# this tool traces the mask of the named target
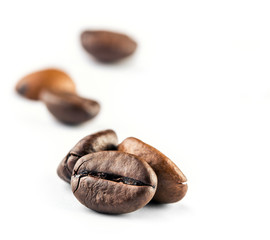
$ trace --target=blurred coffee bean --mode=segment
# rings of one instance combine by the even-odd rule
[[[81,34],[81,41],[82,45],[87,52],[93,56],[98,60],[102,62],[114,62],[129,56],[135,51],[137,47],[137,43],[132,39],[126,35],[119,33],[107,31],[86,31]]]
[[[99,113],[100,109],[100,104],[96,101],[89,99],[83,98],[75,94],[63,92],[51,91],[44,90],[41,94],[40,98],[46,105],[48,109],[56,119],[66,124],[75,125],[80,124],[89,120],[95,117]]]
[[[35,100],[39,100],[40,95],[41,91],[45,89],[50,90],[56,91],[63,92],[75,93],[76,91],[75,85],[72,79],[64,72],[60,70],[56,69],[47,69],[39,71],[29,74],[21,79],[17,84],[16,87],[16,91],[21,95],[29,99]]]
[[[57,119],[63,123],[72,125],[76,125],[87,121],[93,118],[99,113],[100,109],[100,104],[96,101],[89,99],[83,98],[77,95],[75,85],[73,81],[67,74],[60,70],[54,69],[45,69],[47,70],[38,71],[28,75],[21,79],[17,84],[15,89],[22,96],[32,100],[39,100],[43,101],[46,105],[48,109]]]

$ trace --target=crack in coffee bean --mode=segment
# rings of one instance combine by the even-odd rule
[[[76,162],[71,179],[71,185],[73,193],[75,196],[82,204],[91,209],[100,212],[114,214],[118,214],[131,212],[143,207],[153,198],[157,187],[157,176],[151,167],[142,159],[134,155],[118,151],[102,151],[88,154],[82,157]]]
[[[156,187],[138,180],[132,178],[126,177],[120,175],[109,173],[92,171],[84,170],[82,171],[78,173],[77,174],[75,170],[74,177],[79,178],[88,176],[97,178],[104,179],[109,181],[120,182],[128,185],[141,186],[150,186],[154,188]]]
[[[72,169],[71,171],[68,167],[68,164],[67,163],[70,156],[73,156],[79,158],[77,160],[82,157],[82,156],[72,153],[68,153],[68,154],[64,163],[64,167],[71,175],[72,173]]]
[[[108,130],[101,131],[87,136],[81,139],[69,152],[64,158],[61,162],[58,167],[57,172],[60,178],[67,182],[70,182],[74,165],[80,158],[90,153],[102,151],[117,150],[117,146],[118,142],[116,134],[113,130],[108,129]]]
[[[179,201],[184,197],[187,191],[188,187],[186,183],[187,179],[181,171],[170,159],[153,147],[136,138],[130,137],[124,140],[121,144],[117,145],[117,137],[114,131],[110,130],[105,130],[85,137],[76,144],[65,157],[60,164],[57,170],[59,177],[64,180],[71,183],[72,192],[81,203],[92,210],[103,213],[118,214],[131,212],[143,207],[151,200],[161,203],[171,203]]]

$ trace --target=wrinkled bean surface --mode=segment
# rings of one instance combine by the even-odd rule
[[[118,142],[117,136],[115,132],[112,130],[104,130],[106,131],[101,131],[87,136],[80,140],[68,153],[64,158],[59,165],[57,170],[58,176],[62,179],[67,182],[70,182],[71,177],[74,166],[78,159],[90,153],[101,151],[110,150],[116,150]]]
[[[158,178],[158,185],[156,193],[153,199],[158,202],[163,203],[171,203],[176,202],[182,199],[185,195],[187,191],[187,184],[184,184],[187,180],[185,176],[181,171],[170,159],[153,147],[147,144],[136,138],[131,137],[126,139],[118,146],[118,150],[132,154],[133,154],[143,159],[152,167],[156,174]]]
[[[157,178],[152,168],[144,161],[133,155],[117,151],[105,151],[88,154],[79,159],[75,165],[71,181],[72,190],[76,198],[87,207],[96,211],[105,213],[118,214],[131,212],[143,207],[152,199],[156,190],[157,182]]]

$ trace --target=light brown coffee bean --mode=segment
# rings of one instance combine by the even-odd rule
[[[122,142],[118,147],[118,150],[132,154],[133,154],[144,160],[152,167],[156,174],[158,178],[158,185],[157,190],[153,199],[158,202],[163,203],[171,203],[176,202],[180,200],[184,197],[186,193],[188,188],[186,183],[187,179],[181,171],[170,159],[153,147],[145,143],[138,139],[131,137],[129,137]]]
[[[98,212],[116,214],[128,213],[134,211],[143,207],[151,200],[155,193],[157,184],[157,178],[155,173],[151,167],[146,162],[131,154],[117,151],[104,151],[89,154],[79,159],[75,165],[71,180],[71,184],[72,190],[76,198],[84,205],[89,208]]]
[[[76,88],[74,83],[72,79],[64,72],[60,70],[56,69],[46,69],[44,70],[38,71],[30,74],[24,77],[17,83],[16,87],[16,91],[21,95],[29,99],[35,100],[39,100],[41,91],[45,89],[50,90],[62,92],[74,93],[76,92]]]
[[[74,166],[78,160],[79,159],[85,155],[95,152],[111,150],[116,150],[117,148],[118,141],[116,133],[112,130],[104,130],[106,131],[101,131],[87,136],[82,139],[72,148],[61,162],[58,167],[57,169],[57,173],[60,178],[69,183],[71,178],[72,173]]]
[[[109,31],[86,31],[81,34],[81,42],[84,49],[98,60],[102,62],[114,62],[122,59],[131,55],[135,51],[137,47],[137,43],[125,34],[118,33]]]

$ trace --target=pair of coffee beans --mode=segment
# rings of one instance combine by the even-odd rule
[[[75,125],[83,123],[95,117],[100,112],[100,105],[97,101],[80,97],[77,93],[75,85],[72,79],[63,71],[56,69],[46,69],[32,73],[22,78],[16,85],[16,91],[21,95],[32,100],[40,100],[45,103],[46,107],[53,116],[61,122],[70,125]],[[118,33],[107,31],[86,31],[81,34],[81,43],[84,49],[97,60],[101,62],[111,63],[118,61],[131,55],[136,49],[137,43],[125,34]]]
[[[60,70],[56,69],[47,69],[32,73],[24,77],[17,83],[16,87],[16,91],[21,95],[26,98],[33,100],[39,100],[43,102],[46,106],[50,113],[57,119],[61,122],[67,124],[71,125],[75,125],[80,124],[89,120],[95,117],[99,113],[100,109],[100,104],[96,101],[91,99],[87,99],[79,96],[76,92],[75,84],[71,78],[64,72]]]
[[[59,177],[65,181],[71,184],[72,191],[76,198],[85,206],[95,211],[104,213],[117,214],[128,213],[141,208],[152,200],[161,203],[171,203],[179,201],[185,196],[187,189],[186,178],[179,168],[168,158],[163,154],[153,147],[133,137],[128,138],[118,145],[118,141],[116,133],[112,130],[106,130],[85,137],[78,142],[69,152],[62,161],[58,167],[57,172]]]

